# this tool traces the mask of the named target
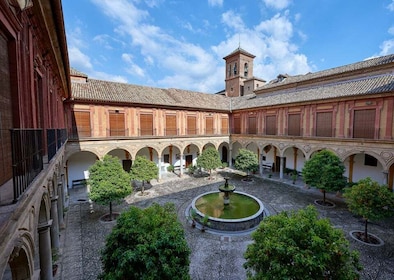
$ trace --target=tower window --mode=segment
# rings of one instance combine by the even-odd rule
[[[245,63],[244,66],[244,77],[248,77],[248,63]]]
[[[234,75],[237,75],[237,63],[235,63],[234,66]]]
[[[228,71],[228,75],[230,78],[231,74],[231,64],[229,64]]]

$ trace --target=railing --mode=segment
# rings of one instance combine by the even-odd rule
[[[126,136],[128,133],[128,129],[107,129],[108,133],[109,136],[111,137],[122,136]]]
[[[56,153],[66,141],[67,139],[67,133],[66,129],[47,129],[47,144],[48,162],[54,157]]]
[[[36,176],[40,173],[43,168],[43,131],[40,129],[11,129],[12,156],[13,182],[14,196],[14,204],[29,186]]]
[[[178,129],[164,129],[164,132],[165,136],[177,136],[178,134]]]

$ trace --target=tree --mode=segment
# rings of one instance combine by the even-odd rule
[[[249,176],[249,172],[253,172],[258,170],[259,166],[257,155],[251,151],[246,149],[240,149],[235,161],[234,167],[239,170],[246,172]]]
[[[142,156],[137,156],[133,164],[130,172],[131,176],[131,178],[140,181],[142,181],[142,187],[141,192],[144,193],[144,183],[145,181],[149,181],[158,177],[158,168],[155,163]]]
[[[220,158],[219,152],[214,148],[213,147],[209,147],[203,151],[201,155],[197,158],[197,166],[200,167],[204,168],[205,170],[209,170],[209,177],[211,180],[211,173],[212,169],[216,169],[222,165]]]
[[[302,170],[302,175],[305,183],[311,186],[322,190],[323,194],[323,205],[327,204],[326,203],[326,191],[338,191],[342,189],[346,186],[346,179],[343,175],[345,170],[345,166],[338,157],[332,152],[327,150],[323,150],[313,155],[311,159],[305,162],[305,164]]]
[[[248,279],[336,279],[351,280],[358,279],[358,270],[362,269],[359,263],[359,255],[357,251],[350,251],[348,241],[341,230],[332,227],[328,219],[318,219],[318,212],[313,206],[309,206],[305,209],[291,212],[282,212],[277,215],[268,217],[263,220],[256,231],[252,235],[254,242],[248,246],[245,254],[246,262],[244,265],[247,271]]]
[[[102,252],[103,272],[100,276],[101,279],[190,279],[189,272],[189,260],[190,250],[184,236],[184,231],[182,225],[177,219],[176,210],[174,204],[167,203],[163,206],[156,204],[152,204],[149,208],[141,209],[133,206],[119,217],[116,225],[107,239],[105,247]]]
[[[89,169],[89,177],[88,182],[90,189],[89,197],[94,202],[103,205],[109,205],[110,211],[109,215],[111,220],[113,219],[112,208],[112,202],[118,202],[132,192],[131,182],[129,173],[123,170],[123,168],[118,158],[106,154],[102,160],[97,160]]]
[[[364,231],[362,238],[363,241],[368,242],[370,241],[367,230],[369,220],[379,220],[388,217],[393,216],[394,200],[394,194],[385,186],[381,186],[375,181],[368,177],[359,181],[357,184],[350,188],[346,188],[344,196],[349,209],[354,214],[362,216],[365,222]]]

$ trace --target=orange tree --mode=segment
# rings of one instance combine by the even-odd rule
[[[215,169],[222,166],[219,153],[216,149],[212,147],[209,147],[203,151],[201,155],[198,156],[197,161],[197,166],[209,171],[209,176],[211,179],[211,173],[212,169]]]
[[[379,220],[388,217],[393,216],[394,212],[393,210],[394,206],[394,195],[386,186],[382,186],[368,177],[359,181],[357,184],[350,188],[346,188],[344,196],[349,209],[353,213],[362,217],[365,222],[363,238],[367,243],[369,239],[367,229],[369,220]]]
[[[89,169],[89,176],[88,183],[90,187],[89,197],[93,202],[103,205],[109,205],[110,214],[110,218],[112,221],[112,203],[117,202],[121,200],[132,192],[130,174],[123,170],[122,165],[117,157],[107,155],[101,160],[97,160]]]
[[[302,176],[305,183],[313,187],[320,189],[323,193],[323,204],[326,204],[326,191],[338,191],[342,189],[346,186],[346,179],[343,175],[346,168],[337,155],[332,152],[328,150],[323,150],[311,156],[313,157],[306,162],[302,170]]]
[[[174,205],[168,203],[163,206],[154,203],[149,208],[143,209],[132,206],[117,219],[117,223],[108,237],[102,255],[103,271],[98,279],[106,279],[110,280],[119,279],[137,279],[141,280],[160,279],[190,279],[189,272],[189,262],[190,250],[186,241],[183,228],[180,222],[177,220],[176,209]]]
[[[309,206],[305,209],[291,212],[282,212],[277,215],[267,217],[260,223],[259,227],[252,235],[253,243],[248,245],[245,255],[246,261],[244,265],[247,271],[248,279],[303,279],[307,280],[322,279],[334,279],[351,280],[358,279],[358,272],[361,268],[359,261],[359,255],[357,251],[350,251],[348,241],[341,230],[332,227],[328,219],[318,219],[318,212],[313,206]]]

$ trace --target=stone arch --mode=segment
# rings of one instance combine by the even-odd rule
[[[368,178],[369,177],[380,184],[386,184],[387,182],[385,177],[385,173],[382,172],[385,170],[385,163],[383,165],[376,153],[370,152],[365,152],[352,150],[354,151],[346,153],[347,157],[342,160],[344,164],[346,169],[344,174],[348,179],[349,182],[356,182],[360,180],[365,178],[365,174],[368,174]]]
[[[67,180],[70,187],[77,186],[83,184],[83,180],[87,180],[89,175],[88,173],[89,167],[95,163],[99,158],[95,153],[88,151],[81,151],[74,153],[68,157],[66,165]]]
[[[15,242],[15,244],[11,254],[8,260],[8,267],[3,275],[5,279],[11,279],[18,280],[27,279],[31,279],[34,273],[33,251],[34,247],[34,243],[29,233],[25,231]]]
[[[301,171],[305,163],[306,159],[306,153],[304,153],[303,149],[299,145],[295,145],[291,146],[289,144],[283,151],[283,157],[286,158],[286,163],[284,167],[288,170],[292,170]]]
[[[221,160],[223,163],[227,163],[228,165],[230,158],[230,148],[229,143],[228,143],[224,141],[220,143],[218,148]]]
[[[156,163],[157,165],[159,158],[159,154],[157,149],[151,146],[143,146],[145,147],[140,147],[136,153],[136,157],[139,156],[144,156],[149,160],[150,160]]]
[[[200,153],[200,150],[198,146],[194,144],[188,144],[190,145],[186,145],[184,149],[183,148],[184,162],[185,168],[187,168],[191,165],[196,165],[196,160]]]
[[[214,143],[210,142],[206,142],[203,146],[202,151],[207,148],[210,147],[212,147],[216,149],[217,151],[217,147]]]
[[[232,159],[231,157],[232,164],[235,163],[235,159],[238,155],[239,154],[239,150],[243,148],[244,147],[241,142],[237,141],[233,142],[232,142],[230,147],[231,151],[231,153]]]
[[[71,148],[70,146],[67,146],[65,157],[66,163],[69,159],[69,158],[76,154],[83,152],[91,153],[95,155],[98,160],[100,157],[99,153],[93,148],[85,148],[81,149],[80,147],[74,148],[75,147]]]
[[[319,146],[315,146],[317,147],[312,147],[307,155],[308,155],[307,159],[311,158],[313,155],[313,154],[322,150],[328,150],[332,152],[340,158],[341,158],[341,157],[337,150],[330,148],[332,147]]]
[[[121,162],[124,170],[128,172],[131,170],[132,162],[132,156],[129,151],[123,148],[115,148],[107,152],[107,154],[118,158]]]

